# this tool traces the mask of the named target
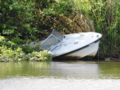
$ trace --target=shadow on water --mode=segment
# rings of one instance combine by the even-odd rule
[[[106,78],[119,79],[120,79],[120,62],[104,62],[86,61],[76,61],[73,60],[69,61],[64,61],[60,62],[56,61],[48,62],[0,62],[0,79],[11,78],[31,77],[35,77],[39,78],[43,77],[62,78],[73,78],[90,79]]]

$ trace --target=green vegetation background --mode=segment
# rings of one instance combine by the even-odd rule
[[[9,60],[16,60],[20,59],[18,57],[25,55],[29,53],[35,53],[32,55],[38,55],[37,50],[38,52],[39,46],[32,48],[28,45],[24,47],[20,45],[27,43],[30,43],[31,41],[35,41],[37,42],[43,38],[45,36],[52,30],[50,29],[55,29],[63,33],[85,32],[89,31],[93,31],[101,33],[103,36],[101,40],[100,47],[100,56],[103,57],[111,57],[120,58],[120,8],[120,4],[119,0],[0,0],[0,61]],[[47,50],[46,52],[46,56],[48,54]]]

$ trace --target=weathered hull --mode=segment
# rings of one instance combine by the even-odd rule
[[[88,45],[85,47],[81,49],[79,49],[70,53],[67,55],[66,56],[80,57],[81,58],[87,56],[95,56],[98,50],[99,46],[99,40],[98,42],[90,44],[91,45]]]
[[[93,43],[82,48],[80,48],[76,50],[63,55],[56,57],[54,58],[57,59],[79,59],[87,57],[91,58],[95,56],[96,55],[99,48],[99,42],[101,41],[97,41]]]

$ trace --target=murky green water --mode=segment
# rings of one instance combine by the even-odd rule
[[[0,62],[0,90],[57,90],[67,90],[65,89],[74,90],[80,89],[83,90],[119,90],[120,88],[120,62],[103,62],[85,61],[69,61],[65,62]]]

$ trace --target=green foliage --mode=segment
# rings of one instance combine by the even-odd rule
[[[91,18],[94,20],[95,26],[96,31],[102,33],[103,35],[101,46],[101,52],[106,55],[108,56],[112,56],[116,54],[120,54],[118,53],[120,49],[120,41],[119,43],[120,37],[120,14],[119,10],[120,10],[119,0],[100,0],[98,1],[90,0],[91,10],[90,14],[89,12]]]
[[[45,8],[48,8],[49,7],[51,3],[55,3],[55,0],[33,0],[36,5],[36,8],[38,8],[42,10]]]
[[[67,27],[68,28],[69,24],[71,26],[69,30],[73,27],[72,23],[76,23],[69,19],[67,18],[71,17],[72,18],[75,14],[80,15],[87,15],[93,20],[96,32],[99,32],[103,34],[103,37],[101,41],[102,41],[100,45],[101,49],[101,52],[106,55],[111,56],[118,53],[120,50],[120,41],[119,43],[120,37],[120,14],[119,10],[120,10],[119,0],[0,0],[0,35],[7,37],[3,39],[5,40],[1,41],[0,40],[0,44],[3,50],[4,49],[11,48],[11,51],[20,47],[25,53],[32,53],[32,52],[37,50],[37,48],[31,48],[29,45],[24,47],[18,46],[21,44],[34,40],[41,38],[46,34],[48,34],[49,30],[53,28],[58,29],[62,31],[65,31]],[[66,20],[66,22],[70,22],[71,23],[65,24],[64,25],[64,20]],[[5,47],[2,46],[7,46]]]
[[[88,14],[91,8],[90,9],[91,5],[88,3],[91,1],[87,0],[76,0],[75,3],[74,7],[75,11],[80,13],[83,14]]]
[[[29,2],[25,2],[25,0],[18,1],[16,0],[1,0],[0,5],[0,31],[1,35],[7,36],[8,38],[19,37],[24,39],[25,38],[29,38],[33,39],[32,36],[33,35],[37,32],[37,29],[33,27],[32,28],[32,24],[31,20],[32,21],[34,16],[33,13],[34,7],[34,3],[30,1]]]
[[[68,0],[67,1],[65,0],[60,0],[59,2],[53,3],[50,4],[49,8],[44,9],[43,12],[47,15],[51,15],[55,16],[62,15],[67,15],[72,13],[73,11],[73,7],[74,3],[72,1]]]
[[[44,61],[48,60],[48,61],[52,60],[51,56],[49,52],[50,51],[45,50],[43,51],[37,52],[33,52],[29,54],[28,54],[27,58],[28,56],[28,60],[33,61]]]
[[[38,51],[39,50],[39,46],[33,47],[32,47],[29,45],[24,45],[26,46],[21,46],[23,50],[26,54],[31,53],[35,51]]]
[[[0,36],[0,61],[19,61],[22,59],[18,57],[22,56],[26,54],[22,51],[22,48],[16,46],[16,44],[10,41],[6,41],[8,40],[4,37],[2,36]]]
[[[45,33],[46,33],[46,29],[50,29],[52,28],[51,26],[50,19],[48,23],[48,21],[45,20],[48,18],[45,18],[51,16],[54,20],[54,17],[57,17],[61,15],[65,15],[66,16],[70,14],[74,11],[73,8],[74,3],[73,0],[59,0],[58,2],[54,0],[17,0],[19,1],[13,0],[1,0],[0,5],[0,31],[1,35],[6,36],[10,39],[14,39],[13,38],[18,40],[18,38],[23,40],[27,39],[36,40],[34,39],[43,37],[41,35]]]
[[[94,24],[94,25],[96,32],[99,32],[103,34],[103,36],[101,40],[100,46],[100,50],[103,55],[106,56],[115,56],[119,55],[120,47],[120,41],[119,43],[120,37],[120,14],[119,10],[120,10],[119,0],[76,0],[76,7],[75,9],[81,13],[83,14],[87,14],[89,17],[90,18],[93,20]]]
[[[2,62],[9,61],[19,61],[23,60],[21,61],[26,60],[31,60],[29,61],[34,60],[41,61],[50,60],[51,60],[51,56],[48,51],[44,50],[46,51],[37,52],[35,51],[38,51],[38,47],[37,46],[35,47],[30,47],[30,45],[28,45],[22,46],[24,45],[20,46],[22,45],[17,45],[16,43],[9,41],[4,37],[2,36],[0,36],[0,61],[4,61]],[[30,54],[27,54],[28,53]]]

